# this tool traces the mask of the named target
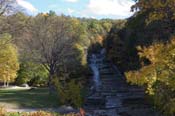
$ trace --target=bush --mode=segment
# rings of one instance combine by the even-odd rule
[[[54,79],[56,80],[54,81],[58,95],[59,99],[60,99],[60,103],[66,105],[70,105],[78,108],[79,107],[82,105],[82,102],[81,89],[78,83],[75,82],[75,80],[70,80],[72,81],[62,84],[64,83],[61,83],[58,79]]]

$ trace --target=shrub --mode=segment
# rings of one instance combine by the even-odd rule
[[[54,81],[58,95],[59,99],[60,99],[60,103],[66,105],[70,105],[75,107],[79,107],[83,104],[82,103],[81,89],[79,85],[79,84],[74,81],[76,80],[70,80],[72,81],[62,84],[64,83],[61,83],[58,79],[54,79],[56,80]]]

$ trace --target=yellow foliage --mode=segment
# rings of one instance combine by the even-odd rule
[[[147,90],[146,91],[149,95],[153,96],[154,100],[154,104],[167,116],[174,116],[175,112],[175,99],[174,95],[175,87],[175,71],[174,73],[175,67],[175,40],[173,36],[171,40],[171,41],[166,44],[156,43],[148,47],[136,47],[139,52],[140,59],[141,61],[143,57],[149,60],[149,63],[145,64],[143,64],[143,66],[140,70],[136,71],[132,71],[125,73],[128,82],[139,85],[146,85]]]
[[[3,45],[2,49],[0,49],[0,81],[6,83],[10,83],[8,82],[14,81],[15,77],[16,79],[17,70],[19,69],[18,56],[17,49],[13,44],[9,42],[4,42],[8,40],[6,38],[2,38],[0,41],[0,44],[4,44]]]
[[[76,56],[79,56],[79,60],[80,58],[81,60],[80,59],[81,63],[83,66],[87,64],[86,53],[86,49],[88,48],[86,48],[81,45],[77,43],[77,44],[74,45],[74,46],[80,53],[80,54]]]

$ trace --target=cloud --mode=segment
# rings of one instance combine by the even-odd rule
[[[71,2],[74,3],[79,1],[77,0],[64,0],[67,2]]]
[[[24,0],[17,0],[17,2],[21,7],[25,8],[28,12],[33,13],[37,13],[38,11],[38,9],[37,9],[30,3]]]
[[[90,15],[99,16],[110,16],[124,18],[131,16],[134,13],[130,12],[130,7],[135,3],[131,0],[90,0],[84,12]]]
[[[70,8],[67,9],[69,15],[70,15],[76,11]]]

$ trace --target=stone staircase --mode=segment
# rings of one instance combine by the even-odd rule
[[[136,86],[132,86],[127,84],[124,78],[117,69],[117,68],[107,61],[102,59],[101,63],[99,58],[97,63],[99,71],[101,84],[99,88],[96,90],[89,90],[89,95],[87,95],[86,100],[84,106],[84,108],[87,114],[87,116],[160,116],[153,111],[150,105],[151,104],[146,103],[145,98],[145,94],[143,89]]]

